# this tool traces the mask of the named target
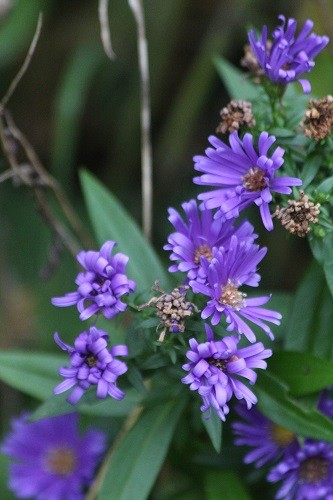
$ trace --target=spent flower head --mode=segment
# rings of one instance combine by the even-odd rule
[[[239,129],[244,126],[253,127],[256,123],[253,113],[252,108],[251,102],[244,100],[237,100],[235,99],[230,101],[227,105],[221,109],[220,114],[221,121],[219,125],[216,130],[217,133],[225,134],[226,132],[231,133]]]
[[[260,307],[269,301],[270,296],[265,296],[254,298],[247,298],[246,294],[238,289],[243,285],[257,287],[261,276],[256,272],[258,264],[266,253],[267,249],[247,241],[239,241],[237,237],[233,235],[229,248],[214,249],[211,263],[202,257],[201,261],[207,275],[207,283],[201,283],[197,281],[190,281],[190,285],[195,293],[202,293],[210,298],[201,314],[202,319],[206,319],[211,316],[211,324],[216,326],[224,315],[228,324],[227,331],[235,330],[239,335],[244,334],[250,342],[255,342],[256,338],[254,332],[242,318],[250,321],[262,328],[270,338],[275,339],[268,325],[263,322],[267,321],[279,325],[281,316],[278,312]]]
[[[76,414],[63,415],[44,419],[29,423],[27,414],[12,420],[12,432],[6,436],[1,448],[2,453],[13,459],[9,466],[9,487],[15,494],[17,498],[33,498],[37,500],[84,500],[84,489],[91,484],[95,470],[99,463],[106,446],[104,434],[99,430],[90,428],[83,436],[78,433],[78,419]]]
[[[283,194],[291,194],[291,186],[300,186],[303,182],[297,178],[284,176],[276,177],[276,172],[283,164],[284,149],[278,146],[272,154],[268,157],[268,151],[276,140],[275,136],[271,136],[266,132],[262,132],[259,137],[257,149],[254,147],[252,134],[247,133],[242,140],[236,131],[229,136],[230,147],[214,136],[208,138],[214,148],[208,148],[205,156],[194,156],[195,169],[204,173],[199,177],[194,177],[194,183],[207,186],[214,186],[218,189],[200,194],[198,198],[203,201],[203,206],[208,209],[218,208],[215,218],[221,217],[229,219],[238,217],[241,211],[253,204],[259,207],[262,220],[267,230],[273,230],[272,218],[269,208],[269,204],[272,200],[272,192]]]
[[[318,223],[318,217],[320,213],[320,203],[313,203],[303,191],[300,191],[299,200],[292,199],[288,200],[288,206],[281,208],[278,205],[272,217],[275,217],[280,220],[282,225],[289,233],[294,234],[300,237],[305,237],[311,230],[311,224],[315,224]]]
[[[160,289],[158,281],[157,281],[151,289],[160,293],[160,295],[152,297],[147,303],[138,306],[138,310],[141,310],[147,307],[154,307],[156,310],[156,314],[160,320],[159,328],[161,328],[161,332],[159,337],[159,341],[163,342],[167,329],[172,333],[183,333],[185,330],[185,321],[195,312],[200,312],[195,305],[186,299],[186,296],[189,286],[186,285],[174,288],[171,292],[166,292]]]
[[[253,368],[266,369],[267,364],[264,360],[272,355],[272,350],[264,348],[264,345],[260,342],[244,348],[238,349],[239,338],[227,336],[222,339],[214,340],[213,332],[209,325],[205,324],[207,341],[201,344],[194,338],[189,340],[190,349],[186,355],[190,362],[183,365],[183,369],[190,373],[181,379],[183,383],[189,385],[190,390],[198,392],[202,399],[201,411],[205,412],[213,408],[224,422],[229,410],[228,403],[234,394],[238,400],[244,399],[248,408],[257,402],[256,396],[238,377],[244,377],[252,386],[256,381],[257,376]]]
[[[255,30],[251,30],[248,34],[249,41],[255,56],[260,66],[271,81],[280,85],[286,85],[297,80],[300,83],[305,93],[309,93],[311,90],[310,82],[306,79],[300,78],[302,74],[310,72],[315,64],[314,59],[324,47],[328,44],[329,38],[326,36],[321,36],[311,33],[313,26],[312,20],[307,20],[298,35],[296,35],[297,24],[296,20],[291,18],[287,20],[282,14],[278,17],[282,24],[276,27],[272,34],[272,44],[270,48],[267,44],[268,40],[267,33],[267,26],[264,26],[260,37],[258,37]]]
[[[304,128],[304,132],[307,137],[314,137],[315,141],[319,141],[330,135],[333,123],[333,97],[330,95],[322,99],[314,100],[316,99],[311,99],[309,103],[309,109],[306,110],[305,117],[301,124]]]
[[[76,281],[78,288],[76,292],[67,293],[64,297],[56,297],[52,298],[52,304],[59,307],[64,307],[73,305],[77,305],[81,320],[85,320],[89,318],[93,315],[100,312],[108,319],[125,310],[127,305],[119,298],[135,290],[136,284],[126,276],[125,269],[128,261],[128,257],[122,253],[118,253],[113,256],[111,255],[116,242],[112,241],[108,241],[104,243],[99,251],[82,251],[77,256],[77,260],[86,271],[78,274]]]
[[[59,374],[66,379],[54,388],[54,394],[59,394],[68,390],[74,388],[67,400],[72,404],[76,404],[80,399],[86,390],[91,386],[96,386],[97,390],[97,397],[103,399],[109,396],[120,401],[126,395],[116,384],[118,377],[127,371],[127,367],[125,363],[115,358],[117,356],[128,356],[128,349],[126,345],[116,345],[109,349],[107,343],[109,337],[107,333],[95,327],[90,327],[90,329],[79,334],[74,343],[74,347],[72,347],[62,341],[57,333],[54,336],[55,341],[61,349],[68,353],[71,365],[68,367],[63,367],[59,368]]]

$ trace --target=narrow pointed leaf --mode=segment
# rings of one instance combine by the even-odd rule
[[[290,393],[295,396],[303,396],[324,389],[325,387],[333,385],[333,364],[323,359],[316,357],[309,353],[293,352],[275,352],[269,362],[269,371],[281,378],[289,387]]]
[[[251,83],[246,74],[242,72],[235,67],[228,61],[221,57],[215,57],[214,62],[215,66],[229,94],[232,99],[242,99],[253,100],[258,99],[262,91],[259,87]]]
[[[54,355],[43,353],[35,353],[19,351],[2,351],[0,354],[0,379],[4,382],[18,390],[36,398],[43,400],[49,398],[52,394],[53,388],[59,383],[60,379],[58,372],[58,367],[66,364],[64,355]]]
[[[318,411],[291,397],[288,392],[288,387],[276,377],[266,372],[262,372],[259,376],[255,387],[255,391],[258,398],[258,409],[268,418],[280,426],[289,429],[299,436],[311,438],[324,441],[333,442],[333,420],[326,417]]]
[[[119,500],[146,500],[162,465],[167,452],[177,423],[185,406],[185,400],[174,400],[161,405],[150,408],[144,411],[134,426],[124,438],[111,456],[101,490],[98,496],[98,500],[108,500],[112,498]]]
[[[141,403],[142,397],[135,389],[130,389],[126,391],[125,399],[119,401],[109,397],[103,400],[96,397],[96,391],[94,390],[90,391],[82,397],[79,403],[74,406],[67,402],[66,399],[70,393],[69,391],[58,395],[54,395],[41,404],[30,417],[31,420],[36,420],[47,417],[69,413],[75,411],[83,414],[100,417],[123,417],[128,415],[133,410],[135,406]]]
[[[221,420],[215,411],[211,411],[210,419],[204,416],[206,415],[202,415],[202,421],[207,432],[211,440],[213,446],[217,453],[220,453],[221,449],[222,441],[222,422]]]
[[[86,171],[82,171],[80,175],[83,190],[87,208],[95,233],[98,242],[101,246],[105,241],[112,239],[118,243],[118,251],[122,252],[129,256],[129,262],[126,269],[129,277],[137,283],[137,292],[144,292],[150,289],[155,280],[159,280],[162,287],[166,287],[169,281],[167,275],[150,243],[145,239],[136,223],[116,198],[91,174]]]
[[[324,273],[317,263],[313,262],[303,279],[297,291],[293,305],[292,313],[288,321],[288,326],[285,338],[284,348],[289,351],[307,351],[319,357],[331,358],[333,339],[331,326],[333,323],[333,299],[327,287]]]

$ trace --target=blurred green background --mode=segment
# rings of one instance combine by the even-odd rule
[[[20,83],[8,106],[18,127],[26,134],[46,168],[60,181],[89,231],[77,175],[79,167],[85,167],[106,184],[140,223],[141,200],[140,185],[140,96],[135,21],[126,0],[111,0],[109,17],[116,60],[112,63],[104,54],[101,44],[96,0],[0,0],[0,94],[4,94],[23,61],[36,27],[38,14],[41,10],[44,16],[42,33],[29,69]],[[203,153],[207,145],[207,136],[215,132],[219,119],[219,111],[229,100],[212,63],[212,57],[219,53],[238,66],[247,38],[246,31],[251,26],[267,24],[270,30],[277,24],[277,14],[295,17],[302,23],[309,17],[315,21],[315,33],[333,36],[333,1],[319,1],[216,0],[144,0],[150,61],[154,179],[154,244],[167,265],[167,255],[161,250],[170,229],[167,219],[168,206],[179,207],[181,202],[197,195],[199,190],[192,184],[193,170],[192,155]],[[50,297],[74,290],[73,281],[77,268],[71,254],[63,253],[58,267],[49,281],[41,280],[40,273],[46,263],[52,236],[36,212],[31,195],[26,188],[18,187],[8,180],[0,185],[0,260],[1,348],[54,350],[53,334],[56,330],[71,340],[82,328],[72,308],[59,310],[51,305]],[[278,228],[272,235],[261,234],[261,244],[269,245],[269,251],[262,268],[264,288],[293,291],[309,260],[307,242],[286,237]],[[333,92],[332,41],[327,50],[317,58],[315,70],[310,76],[314,95],[323,96]],[[0,384],[1,418],[3,428],[8,429],[8,417],[15,414],[27,403],[24,396]],[[8,168],[5,160],[1,157],[1,172]]]

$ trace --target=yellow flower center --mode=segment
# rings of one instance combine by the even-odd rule
[[[229,279],[226,285],[221,287],[221,295],[219,299],[219,303],[223,305],[230,306],[236,310],[240,310],[245,306],[244,299],[247,295],[244,293],[239,291],[237,286]]]
[[[46,457],[45,462],[45,466],[46,470],[52,473],[57,474],[63,476],[67,476],[71,474],[74,470],[76,466],[77,462],[77,458],[73,450],[64,447],[64,448],[53,449],[49,451]]]
[[[329,467],[329,463],[327,459],[323,457],[314,456],[307,459],[301,464],[300,471],[300,478],[304,481],[310,483],[317,483],[322,480],[326,479],[328,477]]]
[[[200,257],[202,256],[206,258],[210,262],[212,259],[212,251],[210,247],[208,245],[204,244],[205,245],[202,245],[195,250],[194,257],[194,263],[198,265],[200,264]]]
[[[212,357],[206,359],[207,362],[211,365],[215,366],[221,370],[221,371],[226,372],[226,366],[228,362],[233,362],[238,360],[239,359],[236,355],[232,355],[230,358],[226,359],[216,359]]]
[[[277,445],[281,447],[285,447],[291,443],[295,438],[295,434],[291,431],[280,426],[276,424],[272,423],[271,427],[270,432],[272,439]]]
[[[261,169],[258,167],[253,167],[249,169],[249,171],[242,177],[243,183],[243,187],[244,187],[249,191],[260,191],[267,187],[267,184],[265,178],[265,172]]]
[[[92,354],[88,354],[85,359],[85,363],[91,368],[95,366],[96,366],[97,362],[97,358]]]

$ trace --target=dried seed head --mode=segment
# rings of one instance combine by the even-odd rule
[[[231,100],[220,112],[221,121],[216,130],[217,133],[223,133],[223,134],[227,132],[231,133],[236,130],[239,130],[240,126],[246,125],[249,127],[253,127],[255,124],[255,120],[252,111],[252,106],[251,102],[244,100]]]
[[[167,329],[173,333],[183,333],[185,330],[185,320],[193,314],[193,312],[199,312],[196,305],[186,300],[186,294],[189,287],[187,286],[176,288],[169,293],[166,293],[160,289],[156,282],[152,290],[162,293],[159,297],[154,297],[146,304],[138,308],[139,310],[148,306],[156,308],[156,314],[161,320],[160,325],[162,328],[161,334],[159,340],[163,341]]]
[[[185,319],[192,315],[193,310],[195,306],[190,302],[186,300],[186,293],[189,286],[185,286],[180,288],[176,288],[170,293],[163,293],[158,299],[155,306],[157,310],[156,313],[161,320],[161,324],[169,329],[169,331],[175,333],[184,332],[185,328]]]
[[[322,99],[317,100],[311,99],[309,103],[309,109],[306,111],[304,119],[301,124],[304,128],[304,132],[307,137],[313,136],[316,141],[320,140],[331,134],[331,128],[333,124],[333,97],[330,95]]]
[[[309,200],[308,196],[302,191],[300,193],[299,200],[288,200],[288,207],[282,208],[277,206],[273,216],[278,218],[287,231],[300,237],[305,237],[307,233],[311,231],[310,223],[314,224],[318,222],[318,216],[320,212],[320,203],[315,204]]]

